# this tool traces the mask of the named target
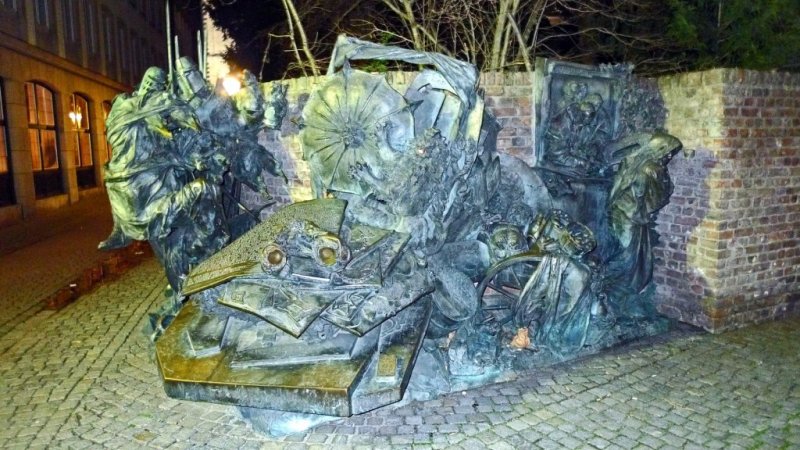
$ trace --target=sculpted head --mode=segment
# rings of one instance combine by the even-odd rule
[[[205,98],[209,96],[211,92],[202,73],[194,62],[190,59],[186,57],[181,57],[176,62],[177,83],[180,96],[186,101],[190,101],[195,98]]]
[[[161,68],[155,67],[150,67],[145,72],[136,94],[142,96],[154,92],[166,90],[166,74]]]
[[[233,103],[241,121],[246,124],[257,123],[263,121],[264,111],[264,98],[258,81],[254,75],[249,70],[244,70],[242,74],[242,87],[237,93],[232,96]]]
[[[660,160],[664,164],[668,163],[674,155],[682,149],[682,144],[680,140],[669,134],[661,132],[655,132],[651,138],[648,147],[651,159]]]

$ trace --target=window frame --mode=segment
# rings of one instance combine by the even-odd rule
[[[20,3],[19,5],[20,0],[4,0],[0,6],[0,8],[2,8],[11,12],[16,13],[18,12],[20,8]]]
[[[76,155],[75,162],[76,167],[87,167],[94,166],[93,148],[91,140],[91,110],[90,101],[87,96],[77,92],[73,92],[70,96],[70,109],[69,116],[72,127],[72,131],[75,132]],[[84,159],[84,149],[81,142],[81,134],[88,138],[88,155],[89,159],[88,164]],[[80,100],[83,105],[78,105],[76,100]]]
[[[78,7],[78,3],[71,1],[64,1],[60,4],[62,5],[62,10],[64,34],[67,42],[72,45],[79,44],[81,40],[78,17],[79,13]]]
[[[106,66],[106,74],[112,78],[118,78],[117,56],[119,51],[117,45],[117,34],[115,31],[115,19],[111,12],[104,5],[100,9],[100,13],[102,28],[102,36],[104,44],[104,52],[103,56]]]
[[[5,160],[5,162],[0,164],[0,174],[7,173],[11,173],[10,160],[10,156],[8,148],[8,137],[5,104],[4,87],[1,78],[0,80],[0,140],[2,141],[0,144],[0,160]]]
[[[28,130],[37,130],[37,139],[39,158],[39,167],[33,166],[33,171],[59,170],[62,167],[60,159],[58,141],[58,131],[56,117],[56,109],[55,92],[44,84],[37,81],[25,81],[27,109],[28,113]],[[45,167],[45,157],[46,155],[42,146],[42,131],[53,131],[55,134],[55,167]],[[50,111],[46,110],[42,113],[39,101],[39,89],[41,89],[50,95]],[[51,114],[52,125],[45,123],[41,123],[42,114],[47,115],[49,111]],[[33,100],[34,98],[33,111],[30,102],[31,97],[28,91],[30,85],[34,91]],[[32,112],[35,118],[35,122],[30,121]]]
[[[50,5],[47,0],[33,0],[34,12],[34,20],[37,26],[45,28],[50,29],[52,20],[51,16]]]
[[[65,193],[62,171],[63,166],[60,153],[58,119],[57,96],[55,91],[40,81],[32,80],[25,82],[25,86],[27,113],[27,124],[29,139],[31,163],[34,177],[34,182],[37,199]],[[45,166],[46,155],[42,137],[44,132],[52,132],[54,159],[55,167]],[[44,114],[52,113],[52,125],[46,123],[42,124],[41,104],[39,106],[39,88],[50,95],[50,111],[45,109]],[[36,140],[35,149],[32,138],[35,131]],[[37,159],[33,154],[38,152],[38,168],[36,163]],[[32,97],[34,102],[32,111],[30,102]],[[35,118],[35,122],[31,121],[32,113]],[[29,88],[33,90],[33,96],[30,95]]]
[[[91,101],[87,96],[77,92],[73,92],[70,96],[70,111],[68,115],[70,120],[74,134],[75,152],[74,161],[76,169],[77,183],[79,189],[85,189],[97,186],[97,181],[95,171],[94,147],[92,142],[91,113]],[[87,162],[85,156],[89,156]],[[84,145],[88,146],[87,150]]]
[[[86,30],[86,38],[88,49],[88,53],[92,56],[98,56],[100,52],[98,41],[99,37],[98,32],[98,13],[96,4],[90,0],[83,0],[84,10],[83,8]]]
[[[101,104],[103,115],[103,139],[105,150],[105,163],[108,163],[111,159],[113,150],[108,142],[106,122],[110,113],[112,106],[112,102],[108,100],[103,100]]]
[[[13,180],[13,167],[11,159],[10,148],[8,140],[8,129],[7,114],[5,102],[5,94],[3,81],[0,77],[0,135],[2,135],[2,142],[0,142],[0,151],[5,161],[4,167],[0,168],[0,207],[16,204],[16,199]]]

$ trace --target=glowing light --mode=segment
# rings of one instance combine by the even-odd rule
[[[69,111],[68,116],[70,120],[76,128],[79,127],[82,121],[82,113],[79,111]]]
[[[237,78],[233,76],[228,75],[223,78],[223,87],[228,95],[235,95],[241,88],[241,81]]]

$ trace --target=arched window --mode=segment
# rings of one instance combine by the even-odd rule
[[[90,113],[88,101],[82,95],[73,93],[70,98],[70,109],[68,116],[72,127],[75,133],[75,164],[77,172],[78,188],[86,188],[96,186],[96,182],[94,170],[90,122]]]
[[[110,113],[112,106],[111,102],[107,100],[102,102],[103,116],[103,132],[104,138],[103,140],[105,148],[105,162],[109,162],[111,158],[112,154],[112,149],[107,140],[107,134],[106,121]]]
[[[25,82],[28,116],[28,127],[35,187],[37,197],[45,197],[59,194],[64,192],[59,159],[58,140],[55,117],[55,105],[53,92],[42,84],[35,82]]]
[[[9,153],[7,137],[7,128],[5,112],[5,100],[3,94],[3,86],[0,82],[0,207],[15,203],[15,198],[13,188],[13,183],[10,158]]]

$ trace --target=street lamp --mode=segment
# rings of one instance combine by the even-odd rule
[[[230,75],[226,75],[223,79],[222,83],[224,89],[229,96],[232,96],[239,92],[241,88],[241,80],[237,77]]]
[[[80,107],[78,107],[77,110],[69,111],[68,116],[73,125],[75,129],[79,128],[82,122],[82,113]]]

